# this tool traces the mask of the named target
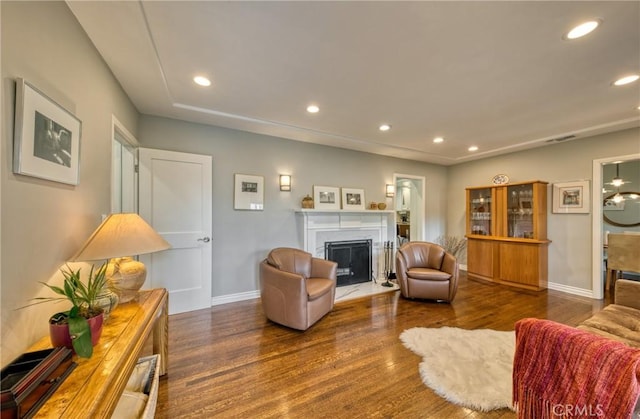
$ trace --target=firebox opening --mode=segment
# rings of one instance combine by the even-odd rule
[[[366,282],[372,280],[372,239],[366,240],[325,242],[325,259],[334,261],[338,263],[337,276],[337,286],[342,286]]]

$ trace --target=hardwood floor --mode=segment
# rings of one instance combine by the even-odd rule
[[[473,411],[447,402],[423,384],[418,373],[419,357],[404,347],[398,337],[403,330],[413,327],[453,326],[470,329],[485,328],[510,331],[517,320],[527,317],[545,318],[574,326],[601,309],[605,302],[578,297],[555,291],[524,291],[498,285],[471,281],[462,273],[457,297],[452,304],[405,300],[399,296],[400,291],[337,303],[334,310],[305,332],[296,331],[271,323],[264,317],[259,299],[223,305],[204,310],[169,316],[169,377],[161,379],[156,414],[158,418],[401,418],[515,418],[516,414],[506,409],[485,413]]]

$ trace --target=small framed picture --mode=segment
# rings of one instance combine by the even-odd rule
[[[342,188],[342,209],[347,210],[365,210],[365,203],[364,190],[362,189]]]
[[[340,190],[338,187],[324,186],[313,186],[314,196],[314,205],[315,209],[321,209],[340,210]]]
[[[254,210],[258,211],[263,210],[264,202],[264,178],[260,176],[239,174],[235,174],[234,203],[234,209],[239,210]]]
[[[580,181],[559,183],[553,184],[553,213],[590,213],[590,191],[589,180],[586,181]]]
[[[72,114],[20,77],[16,82],[16,99],[13,162],[13,172],[17,174],[31,176],[67,184],[78,185],[79,181],[79,168],[81,125],[81,121]]]

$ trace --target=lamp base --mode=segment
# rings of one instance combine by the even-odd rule
[[[108,287],[118,295],[121,304],[128,302],[134,299],[138,296],[138,292],[146,280],[146,270],[145,265],[141,262],[137,261],[130,257],[123,257],[121,258],[115,258],[110,260],[106,271]]]

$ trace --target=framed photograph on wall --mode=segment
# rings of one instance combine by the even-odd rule
[[[365,210],[365,204],[364,189],[342,188],[342,209],[347,210]]]
[[[79,168],[81,125],[81,121],[72,114],[20,77],[16,82],[16,99],[13,158],[13,172],[17,174],[31,176],[67,184],[78,185],[79,181]]]
[[[260,176],[239,174],[235,174],[234,201],[234,209],[239,210],[254,210],[258,211],[263,210],[264,202],[264,178]]]
[[[580,181],[557,183],[553,184],[553,213],[590,213],[590,191],[589,180],[584,181]]]
[[[324,186],[313,186],[314,198],[314,209],[336,210],[340,210],[340,190],[338,187]]]

